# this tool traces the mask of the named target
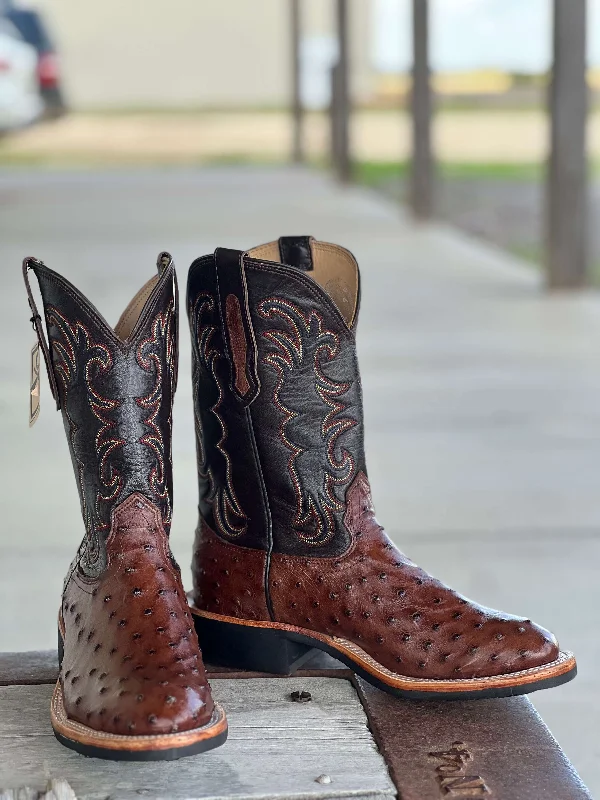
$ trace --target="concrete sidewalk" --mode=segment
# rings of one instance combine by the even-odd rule
[[[164,248],[174,253],[184,288],[186,269],[194,257],[221,245],[245,248],[290,233],[307,233],[346,245],[356,254],[363,271],[363,305],[359,327],[359,348],[364,388],[369,471],[379,518],[404,550],[423,566],[482,603],[529,616],[550,627],[579,658],[580,676],[570,685],[534,696],[536,704],[592,791],[600,789],[597,769],[600,752],[596,731],[600,698],[595,682],[600,656],[596,604],[599,599],[600,527],[600,296],[544,297],[535,273],[515,260],[442,227],[414,227],[393,205],[361,189],[340,189],[319,174],[288,169],[217,169],[87,173],[0,172],[1,311],[5,326],[0,404],[2,506],[0,648],[6,650],[53,647],[61,581],[82,535],[78,504],[62,427],[43,378],[41,419],[31,432],[27,430],[28,358],[33,336],[19,267],[23,255],[35,255],[74,281],[113,323],[142,282],[152,273],[157,252]],[[180,380],[175,413],[174,444],[176,508],[172,538],[177,559],[187,566],[196,519],[195,444],[193,440],[188,336],[182,319]]]

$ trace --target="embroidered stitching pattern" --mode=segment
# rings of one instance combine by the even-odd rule
[[[217,363],[221,355],[219,351],[213,344],[213,338],[217,327],[209,323],[203,325],[203,317],[207,313],[215,310],[215,299],[209,292],[201,292],[197,297],[192,308],[193,344],[197,354],[194,362],[193,379],[195,398],[198,398],[201,372],[202,367],[211,376],[218,390],[218,398],[210,410],[218,421],[221,431],[221,436],[216,446],[225,461],[225,486],[217,487],[212,470],[208,463],[198,402],[194,403],[197,444],[198,469],[200,478],[206,482],[208,487],[204,499],[212,505],[215,524],[222,534],[231,537],[239,537],[247,531],[247,519],[234,489],[230,456],[225,447],[228,436],[228,430],[225,422],[219,412],[224,396],[223,388],[216,369]]]
[[[168,530],[172,516],[172,509],[166,477],[165,457],[170,458],[170,453],[165,453],[164,439],[159,426],[156,422],[163,400],[163,382],[162,353],[164,349],[166,367],[169,371],[171,388],[171,399],[168,418],[169,442],[171,442],[172,418],[172,402],[174,379],[174,361],[175,335],[173,315],[175,304],[171,300],[166,311],[157,314],[152,323],[149,336],[138,344],[136,351],[137,362],[147,372],[151,371],[153,363],[156,375],[154,387],[146,396],[135,399],[138,406],[150,413],[143,424],[151,430],[138,440],[153,451],[156,457],[156,464],[152,467],[148,478],[150,487],[158,499],[164,504],[163,523]]]
[[[95,342],[87,328],[79,320],[72,326],[56,308],[50,306],[47,310],[48,325],[53,325],[59,332],[59,338],[52,338],[52,347],[56,357],[53,367],[60,377],[62,388],[62,406],[69,425],[69,438],[77,465],[82,510],[87,536],[83,544],[86,559],[92,568],[98,563],[101,551],[98,533],[107,530],[109,526],[103,519],[99,506],[99,502],[109,502],[118,496],[123,484],[122,477],[112,464],[108,465],[109,456],[125,442],[122,438],[114,436],[115,422],[106,416],[121,404],[117,401],[103,396],[94,387],[91,372],[92,364],[97,367],[99,374],[105,375],[113,366],[113,356],[107,346]],[[67,401],[70,388],[78,370],[78,353],[83,360],[83,376],[88,395],[90,409],[101,424],[95,438],[95,447],[99,456],[98,473],[102,489],[96,493],[94,515],[88,506],[84,488],[84,465],[78,455],[75,440],[76,434],[79,429],[69,413]]]
[[[282,415],[279,431],[280,439],[289,451],[288,470],[296,493],[297,507],[294,523],[298,537],[304,542],[314,546],[325,545],[335,534],[335,513],[343,511],[345,503],[336,496],[335,488],[349,484],[354,473],[355,465],[351,454],[341,446],[336,456],[340,436],[357,424],[355,419],[338,416],[348,407],[340,400],[352,384],[332,380],[323,373],[323,364],[336,358],[340,350],[340,339],[334,332],[325,328],[322,316],[312,309],[308,315],[288,300],[272,297],[261,301],[257,310],[263,318],[269,320],[282,319],[289,330],[275,329],[264,331],[263,336],[276,348],[264,355],[263,362],[276,370],[278,376],[272,399]],[[303,487],[296,466],[297,459],[305,451],[289,439],[287,431],[289,423],[301,415],[283,404],[281,394],[287,376],[292,374],[303,365],[308,356],[307,348],[314,346],[312,361],[316,392],[328,409],[321,423],[321,437],[326,446],[326,461],[329,469],[324,472],[322,498],[313,498]]]

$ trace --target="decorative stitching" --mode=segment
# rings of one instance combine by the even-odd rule
[[[145,326],[145,322],[153,313],[162,296],[159,288],[163,288],[166,282],[167,268],[163,271],[148,300],[156,293],[152,303],[146,306],[138,320],[134,330],[135,337],[124,341],[119,338],[113,329],[90,301],[65,278],[42,264],[43,269],[38,276],[55,285],[78,305],[82,306],[90,318],[94,322],[101,328],[104,335],[111,339],[111,343],[120,351],[126,353],[141,333]],[[171,280],[175,278],[174,269],[171,274]]]
[[[215,299],[209,292],[201,292],[197,297],[192,308],[191,315],[193,330],[193,340],[197,356],[193,374],[195,398],[198,398],[201,367],[212,376],[218,391],[218,399],[210,409],[218,421],[221,431],[221,436],[216,446],[225,460],[225,487],[217,486],[207,458],[202,425],[198,403],[194,403],[195,413],[195,426],[198,445],[198,467],[200,477],[207,481],[208,487],[205,500],[211,503],[216,526],[221,533],[230,537],[238,537],[247,532],[247,517],[242,508],[234,488],[230,456],[225,447],[228,436],[228,429],[219,411],[224,395],[223,389],[215,367],[221,354],[213,344],[213,338],[217,329],[215,325],[202,322],[205,313],[215,311]]]
[[[170,375],[171,395],[173,395],[174,371],[175,331],[173,321],[174,304],[171,299],[166,310],[156,315],[150,328],[150,335],[139,343],[136,349],[137,362],[145,371],[151,371],[154,361],[156,373],[155,385],[147,395],[136,399],[136,403],[145,410],[150,412],[144,423],[151,430],[139,439],[140,443],[150,448],[156,456],[157,465],[153,465],[148,479],[150,487],[158,499],[164,502],[166,509],[163,518],[163,523],[168,526],[171,522],[172,512],[168,486],[166,480],[164,439],[160,428],[155,422],[160,411],[163,399],[162,384],[163,379],[161,351],[164,343],[165,363]],[[167,422],[169,430],[169,443],[171,442],[172,420],[172,404],[171,402]]]
[[[106,376],[114,366],[113,352],[106,345],[95,341],[87,327],[79,320],[71,324],[55,306],[48,306],[46,314],[48,326],[53,326],[57,332],[51,339],[54,369],[60,386],[62,406],[68,428],[68,435],[75,462],[86,534],[71,568],[82,562],[86,564],[86,572],[95,577],[105,568],[100,533],[108,531],[110,525],[102,505],[114,502],[120,495],[125,483],[122,475],[109,460],[112,454],[126,443],[125,439],[116,435],[117,422],[114,416],[115,410],[122,406],[122,401],[107,397],[100,393],[95,384],[100,376]],[[163,371],[161,358],[164,338],[165,361],[170,377],[172,398],[176,378],[174,306],[172,299],[166,311],[157,314],[150,328],[150,334],[137,345],[135,353],[139,366],[146,371],[150,371],[154,362],[157,378],[152,389],[146,396],[134,399],[141,408],[150,412],[144,423],[151,430],[139,439],[140,443],[150,448],[156,459],[148,478],[149,488],[162,502],[164,510],[163,523],[167,528],[171,519],[171,502],[166,478],[165,459],[166,455],[163,435],[155,420],[161,408]],[[78,451],[76,436],[80,429],[69,412],[68,397],[78,372],[85,387],[89,408],[100,424],[94,439],[95,448],[98,459],[98,480],[100,485],[92,509],[86,497],[85,464]],[[172,425],[172,402],[168,414],[169,438]]]
[[[101,550],[99,532],[107,530],[109,526],[103,521],[99,508],[99,502],[109,502],[118,496],[123,484],[123,478],[111,463],[107,473],[107,460],[116,449],[124,444],[124,440],[111,434],[117,424],[106,415],[120,405],[119,401],[102,396],[94,386],[90,370],[92,363],[96,365],[100,374],[104,375],[113,367],[113,356],[105,345],[95,342],[86,326],[78,320],[72,325],[55,307],[49,306],[47,310],[47,322],[58,330],[60,338],[52,338],[51,346],[56,358],[54,369],[59,376],[62,389],[61,403],[69,426],[69,437],[72,451],[76,460],[83,518],[87,534],[77,557],[84,557],[91,568],[101,568],[100,559]],[[84,472],[85,466],[78,454],[74,437],[79,429],[69,413],[67,405],[69,390],[80,366],[76,360],[80,352],[83,358],[83,376],[89,399],[90,409],[101,424],[95,438],[96,450],[99,456],[98,475],[100,484],[104,488],[96,493],[94,514],[86,502]]]
[[[319,305],[327,307],[329,313],[337,319],[341,327],[339,333],[341,337],[354,342],[354,335],[337,306],[325,289],[324,289],[304,272],[281,263],[273,263],[261,260],[245,259],[246,268],[254,272],[261,272],[272,275],[276,275],[280,280],[283,276],[287,280],[300,284],[305,292],[310,294]]]
[[[328,542],[336,532],[335,513],[343,511],[345,502],[337,497],[335,489],[348,484],[354,475],[355,465],[352,455],[340,445],[338,456],[336,450],[340,436],[357,424],[357,420],[339,415],[348,408],[340,399],[349,389],[352,383],[335,381],[323,373],[323,364],[336,358],[340,351],[340,339],[337,334],[325,327],[323,317],[313,309],[307,314],[291,302],[278,297],[270,297],[259,303],[258,312],[265,319],[272,320],[278,317],[288,325],[290,332],[278,328],[265,331],[262,335],[276,348],[264,355],[263,362],[276,370],[278,378],[273,391],[273,402],[282,414],[279,430],[280,439],[289,451],[288,469],[295,491],[297,504],[294,526],[300,539],[308,545],[321,546]],[[305,342],[315,346],[312,361],[315,380],[315,390],[328,409],[321,423],[321,437],[326,446],[326,461],[330,468],[323,473],[323,494],[321,504],[304,489],[296,467],[296,460],[305,451],[290,440],[287,434],[288,424],[301,414],[282,403],[281,392],[287,375],[303,365],[307,356]]]

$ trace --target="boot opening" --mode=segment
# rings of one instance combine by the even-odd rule
[[[324,242],[317,241],[311,238],[310,242],[311,260],[311,268],[307,270],[303,267],[307,275],[317,282],[329,295],[342,315],[347,325],[351,328],[355,321],[359,296],[359,274],[357,262],[349,251],[342,247]],[[259,246],[248,251],[248,255],[252,258],[261,259],[284,264],[281,257],[279,242],[275,241]],[[289,264],[291,266],[300,268],[300,264]]]
[[[154,276],[143,285],[130,302],[122,314],[114,328],[114,332],[121,341],[126,341],[131,335],[148,301],[158,282],[163,271],[171,264],[172,260],[170,254],[163,251],[159,255],[157,261],[158,274]]]
[[[131,334],[144,308],[158,281],[160,276],[156,275],[146,282],[133,298],[124,311],[115,326],[114,331],[117,336],[123,341],[127,340]]]

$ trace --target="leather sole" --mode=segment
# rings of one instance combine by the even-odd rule
[[[223,709],[217,702],[211,720],[204,726],[176,733],[149,735],[119,735],[96,730],[69,718],[64,707],[62,688],[59,680],[56,684],[51,701],[50,715],[54,735],[61,744],[85,756],[111,760],[130,761],[173,760],[205,752],[220,746],[225,743],[228,733],[227,719]],[[63,639],[59,624],[59,665],[62,661]]]
[[[172,760],[205,752],[224,744],[227,738],[227,723],[223,709],[217,703],[211,721],[203,727],[179,733],[159,735],[133,736],[112,734],[95,730],[68,718],[64,708],[61,685],[57,682],[51,702],[51,721],[55,737],[62,744],[75,751],[86,756],[112,760],[135,761],[162,760]]]
[[[514,696],[560,685],[573,679],[577,671],[576,661],[572,653],[562,652],[554,662],[525,670],[488,677],[465,679],[423,679],[396,674],[380,664],[361,648],[347,639],[330,636],[306,629],[281,623],[244,620],[203,611],[190,604],[206,662],[240,669],[290,675],[313,655],[315,649],[323,651],[337,659],[374,686],[396,696],[418,699],[472,699]]]

